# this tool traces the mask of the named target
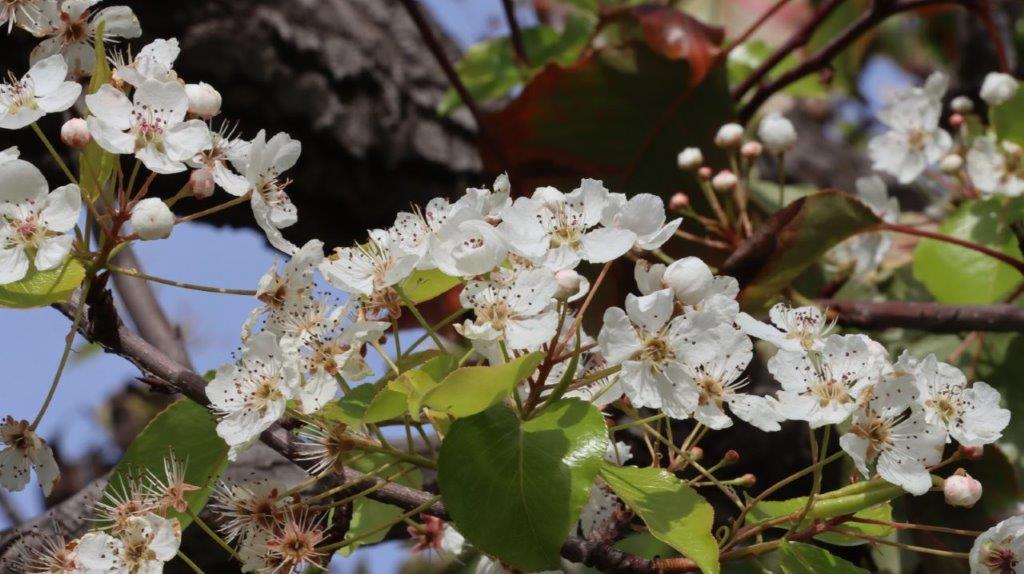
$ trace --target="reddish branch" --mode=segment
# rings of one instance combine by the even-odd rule
[[[516,16],[513,0],[502,0],[503,7],[510,32],[510,36],[514,52],[517,59],[521,65],[529,65],[529,61],[527,57],[521,29]]]
[[[825,299],[816,301],[819,305],[828,309],[841,325],[865,329],[879,329],[899,327],[938,333],[955,333],[967,331],[1009,332],[1024,332],[1024,308],[1008,304],[965,306],[945,305],[934,303],[891,301],[887,302],[851,301]]]
[[[897,14],[935,6],[960,6],[978,13],[985,22],[989,12],[986,0],[891,0],[872,2],[871,7],[818,51],[796,66],[760,87],[741,109],[740,120],[746,122],[769,97],[804,77],[827,67],[836,56],[867,32],[889,17]],[[812,19],[756,69],[733,93],[734,99],[740,99],[795,49],[806,44],[823,21],[837,6],[843,0],[831,0],[821,6]],[[992,37],[1001,60],[1005,59],[1004,50],[997,37]],[[995,32],[989,26],[990,34]]]

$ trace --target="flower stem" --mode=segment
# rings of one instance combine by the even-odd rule
[[[415,304],[405,293],[401,286],[396,284],[394,288],[402,302],[410,311],[423,328],[427,331],[427,335],[432,339],[439,350],[443,350],[445,346],[434,329],[425,318]]]
[[[185,564],[189,566],[191,570],[197,574],[205,574],[203,570],[183,553],[181,550],[177,550],[177,555]]]
[[[233,548],[190,508],[186,512],[198,526],[234,559],[240,562],[244,562]]]
[[[81,290],[80,303],[77,308],[71,328],[65,339],[65,345],[55,374],[43,403],[39,411],[30,426],[30,430],[35,430],[45,414],[53,399],[60,380],[68,361],[75,337],[84,315],[84,310],[86,306],[85,302],[87,298],[91,283],[91,279],[86,279]]]
[[[213,293],[255,297],[257,293],[253,290],[235,289],[231,289],[180,282],[173,280],[157,277],[132,269],[124,268],[114,265],[109,264],[105,267],[112,272],[153,282],[180,288]]]
[[[33,130],[42,142],[70,182],[78,186],[78,181],[44,133],[35,121],[31,125]]]

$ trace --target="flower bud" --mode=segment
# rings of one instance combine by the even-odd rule
[[[740,455],[736,450],[730,449],[725,454],[723,458],[723,464],[734,464],[740,460]]]
[[[958,128],[964,124],[964,118],[961,114],[955,113],[950,115],[949,120],[950,126],[954,128]]]
[[[212,170],[205,168],[196,169],[191,172],[189,179],[189,186],[195,199],[205,199],[209,197],[213,194],[215,186],[215,182]]]
[[[713,275],[709,267],[699,258],[691,256],[675,261],[666,268],[662,280],[667,287],[671,289],[678,300],[685,304],[695,304],[703,300],[711,288],[713,280]]]
[[[763,146],[760,142],[754,141],[750,141],[743,144],[740,149],[740,152],[742,156],[748,159],[756,159],[762,155],[763,151]]]
[[[714,141],[717,146],[726,149],[738,147],[742,142],[744,131],[743,127],[739,124],[735,123],[729,123],[720,127],[715,136]]]
[[[738,183],[738,177],[729,170],[722,170],[712,178],[712,186],[716,191],[725,192],[733,190]]]
[[[690,458],[694,461],[699,461],[703,458],[704,454],[704,450],[699,446],[695,446],[690,448],[688,452]]]
[[[557,285],[555,295],[556,299],[563,300],[568,299],[579,292],[583,279],[581,275],[575,271],[570,269],[556,271],[554,278]]]
[[[958,173],[962,167],[964,162],[962,156],[955,154],[949,154],[942,158],[939,165],[941,170],[945,173],[951,175]]]
[[[749,488],[753,487],[756,483],[756,476],[751,473],[747,473],[736,480],[736,485],[740,487],[744,487]]]
[[[957,96],[950,101],[950,109],[954,112],[960,114],[967,114],[973,111],[974,107],[973,101],[969,97],[963,96]]]
[[[203,119],[210,119],[219,114],[221,110],[222,100],[221,94],[217,90],[207,83],[201,82],[197,84],[187,84],[185,88],[188,100],[188,112]]]
[[[677,212],[689,207],[690,203],[688,195],[682,192],[677,192],[671,196],[668,206],[671,211]]]
[[[991,106],[999,106],[1011,100],[1015,95],[1018,88],[1018,84],[1017,80],[1008,74],[993,72],[987,75],[984,80],[980,92],[980,96],[985,102]]]
[[[792,122],[780,114],[774,113],[768,115],[762,120],[758,129],[758,137],[770,153],[777,155],[785,153],[793,148],[797,140],[797,134]]]
[[[687,147],[677,155],[677,164],[680,170],[689,171],[695,170],[702,166],[704,161],[703,155],[700,149],[695,147]]]
[[[982,458],[984,451],[984,446],[966,446],[960,445],[959,450],[960,454],[965,458],[969,460],[976,461]]]
[[[707,181],[711,179],[713,172],[711,168],[707,166],[702,166],[704,167],[699,168],[697,173],[699,178],[703,181]]]
[[[83,148],[91,142],[92,138],[85,120],[81,118],[72,118],[63,124],[60,131],[60,136],[63,143],[69,147],[79,149]]]
[[[175,216],[163,201],[158,198],[147,198],[138,202],[132,210],[130,221],[135,232],[141,240],[165,239],[169,236],[175,222]]]
[[[945,500],[948,505],[970,508],[981,498],[983,490],[982,484],[968,474],[962,468],[957,470],[955,474],[945,479],[943,489]]]

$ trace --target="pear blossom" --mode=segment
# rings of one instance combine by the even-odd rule
[[[100,147],[114,154],[133,154],[152,172],[160,174],[178,173],[187,169],[184,161],[195,156],[198,152],[211,144],[211,134],[205,123],[200,120],[185,120],[188,102],[183,86],[175,81],[165,82],[146,80],[136,90],[131,100],[121,91],[106,83],[97,92],[86,96],[85,101],[93,115],[87,119],[90,132]]]
[[[840,269],[847,268],[853,278],[862,278],[880,265],[891,248],[892,241],[888,234],[881,232],[860,233],[844,241],[835,247],[830,254],[835,261],[833,267]],[[860,177],[856,180],[857,198],[882,220],[889,223],[895,222],[899,215],[899,204],[897,198],[889,196],[885,182],[877,176]]]
[[[77,224],[81,207],[80,191],[77,185],[69,184],[48,192],[48,186],[41,172],[34,165],[19,159],[9,159],[0,163],[0,285],[20,280],[26,276],[32,263],[40,271],[54,269],[64,261],[71,249],[73,238],[69,233]]]
[[[779,303],[770,308],[769,315],[772,325],[762,323],[744,312],[738,315],[736,321],[738,326],[750,336],[770,342],[780,349],[791,351],[821,351],[834,324],[827,319],[819,308],[811,306],[792,308],[783,303]]]
[[[41,11],[39,6],[43,0],[7,0],[0,5],[0,28],[6,24],[8,33],[12,31],[15,26],[26,28],[31,26],[41,17]]]
[[[468,319],[455,328],[466,338],[488,341],[503,340],[509,349],[524,349],[536,347],[550,340],[556,333],[558,317],[554,304],[554,298],[557,288],[553,273],[548,269],[539,268],[523,270],[496,270],[489,280],[471,280],[459,295],[462,307],[474,310],[475,319]]]
[[[715,276],[705,262],[693,256],[680,259],[667,266],[663,264],[652,264],[646,261],[638,261],[634,270],[634,277],[641,294],[648,295],[659,290],[667,288],[671,290],[677,302],[683,306],[684,316],[688,322],[706,327],[722,323],[731,323],[739,312],[739,306],[736,300],[739,290],[738,282],[734,278],[726,276]]]
[[[1012,76],[1008,74],[996,72],[990,72],[984,79],[979,94],[982,100],[991,106],[998,106],[1009,102],[1016,94],[1019,84],[1017,80]]]
[[[220,113],[222,102],[222,97],[218,91],[209,84],[202,82],[195,84],[186,84],[185,87],[189,102],[188,112],[201,118],[209,120]]]
[[[687,419],[698,405],[700,392],[679,362],[686,342],[681,333],[680,321],[672,320],[673,298],[671,290],[665,289],[641,297],[626,295],[625,310],[614,306],[605,311],[602,328],[598,336],[598,345],[609,364],[621,364],[620,385],[635,407],[661,408],[670,418]]]
[[[578,187],[567,195],[552,187],[538,188],[532,197],[520,197],[510,206],[502,211],[499,229],[505,237],[512,252],[541,264],[555,271],[576,267],[581,260],[593,263],[604,263],[621,256],[631,249],[637,238],[636,232],[599,226],[609,201],[609,192],[600,181],[585,178]]]
[[[23,572],[27,574],[81,574],[82,570],[78,560],[78,539],[69,540],[59,535],[43,535],[39,533],[33,533],[32,539],[13,560],[11,565],[15,572]]]
[[[580,513],[579,525],[584,536],[589,537],[598,533],[611,522],[616,513],[624,509],[624,505],[603,480],[599,479],[591,486],[589,498]],[[629,461],[632,457],[631,449],[625,442],[609,442],[604,458],[606,462],[620,466]]]
[[[369,231],[369,240],[367,244],[343,248],[336,248],[334,253],[322,262],[319,268],[325,279],[334,286],[351,294],[367,296],[390,289],[406,278],[414,271],[419,260],[419,256],[408,252],[402,247],[396,234],[385,230],[377,229]]]
[[[173,69],[174,64],[180,53],[179,41],[175,38],[168,39],[156,39],[145,46],[133,57],[122,55],[116,55],[112,58],[114,62],[112,77],[115,84],[122,82],[136,88],[142,85],[145,81],[150,79],[162,82],[173,81],[177,80],[177,75]]]
[[[235,171],[245,167],[251,150],[251,142],[247,141],[236,135],[233,128],[229,124],[225,123],[216,131],[211,130],[211,142],[209,146],[201,150],[193,157],[185,161],[189,167],[197,169],[205,168],[211,171],[214,182],[228,193],[235,196],[243,196],[250,188],[249,180]]]
[[[1023,158],[1020,147],[1014,146],[1009,150],[1000,149],[992,137],[977,137],[966,156],[967,172],[975,188],[985,196],[1000,195],[1016,197],[1024,193],[1024,172],[1022,164]]]
[[[938,162],[952,147],[952,137],[939,127],[942,105],[942,97],[948,85],[948,77],[937,72],[929,77],[924,86],[905,89],[894,94],[886,107],[878,113],[879,121],[887,127],[888,131],[871,139],[868,148],[875,169],[894,175],[903,185],[912,182],[931,164]]]
[[[923,408],[927,422],[944,427],[950,436],[964,446],[979,446],[996,442],[1010,421],[1010,411],[999,406],[1000,398],[999,392],[984,382],[976,382],[970,387],[962,371],[948,364],[937,361],[934,355],[929,355],[914,367],[913,372],[919,392],[918,401]]]
[[[133,11],[127,6],[107,7],[95,12],[90,9],[101,0],[41,0],[38,4],[40,16],[26,26],[27,31],[38,37],[47,37],[32,51],[30,58],[33,63],[54,55],[61,55],[67,62],[73,79],[91,76],[95,66],[95,53],[94,40],[100,24],[104,23],[103,43],[116,39],[131,39],[141,36],[141,27]]]
[[[449,276],[472,276],[486,273],[502,263],[508,254],[509,247],[505,240],[495,227],[483,220],[473,219],[462,221],[456,226],[444,226],[449,234],[441,235],[437,246],[432,249],[433,261],[438,269]]]
[[[242,542],[249,540],[284,520],[290,501],[282,496],[286,488],[267,479],[247,482],[218,482],[211,495],[209,506],[219,517],[221,529],[228,541]]]
[[[1006,574],[1011,573],[1020,574],[1024,569],[1024,515],[1016,515],[1000,522],[980,535],[975,541],[969,555],[969,561],[971,574]]]
[[[242,172],[249,185],[239,195],[251,192],[251,204],[256,222],[264,232],[272,246],[288,254],[293,252],[298,248],[283,237],[280,230],[294,224],[297,220],[297,211],[290,198],[285,190],[290,181],[280,179],[282,173],[294,166],[301,152],[301,143],[293,139],[286,133],[279,133],[267,140],[265,130],[260,130],[250,144],[248,155]],[[241,188],[224,187],[230,193],[235,194]]]
[[[783,418],[778,414],[777,401],[772,397],[764,397],[737,392],[748,383],[742,376],[753,356],[750,338],[730,324],[721,324],[706,330],[700,329],[686,332],[682,337],[683,345],[679,359],[686,382],[699,390],[698,404],[693,414],[696,420],[713,429],[727,428],[734,423],[722,408],[727,405],[736,416],[764,431],[778,431]]]
[[[219,367],[206,390],[211,406],[220,417],[216,429],[218,434],[232,448],[229,457],[233,461],[239,451],[245,448],[284,414],[287,400],[293,397],[300,383],[300,377],[295,358],[285,353],[272,333],[264,331],[250,338],[244,347],[239,362]]]
[[[0,165],[19,158],[20,154],[19,150],[15,145],[4,150],[0,151]]]
[[[18,421],[7,415],[0,426],[0,442],[4,446],[0,451],[0,486],[10,491],[20,491],[28,484],[30,469],[34,469],[44,495],[49,495],[54,485],[59,479],[60,473],[51,449],[44,439],[38,436],[25,420]]]
[[[66,110],[72,106],[81,92],[81,86],[75,82],[65,81],[67,73],[67,65],[62,57],[58,55],[42,59],[34,63],[27,73],[19,81],[12,78],[9,82],[0,84],[0,128],[9,129],[20,129],[34,123],[47,114]]]
[[[411,538],[417,541],[411,550],[414,555],[426,551],[432,552],[443,561],[450,561],[458,559],[468,545],[463,535],[450,524],[430,515],[422,515],[423,524],[421,528],[410,526],[407,530]]]
[[[915,402],[917,393],[911,376],[890,376],[865,393],[855,414],[849,432],[840,437],[840,445],[851,457],[864,477],[871,478],[869,466],[873,464],[882,478],[914,495],[921,495],[929,490],[932,484],[928,468],[941,460],[945,439],[944,429],[926,422],[923,412]]]
[[[142,517],[130,518],[127,528],[116,537],[103,532],[90,532],[81,538],[77,549],[79,561],[85,572],[102,572],[112,574],[137,574],[162,572],[164,564],[175,557],[181,542],[181,527],[176,519],[169,519],[150,513]]]
[[[627,199],[623,193],[610,194],[602,218],[602,224],[607,228],[625,230],[635,234],[634,247],[643,250],[651,250],[658,249],[671,238],[683,220],[678,218],[666,223],[665,207],[662,198],[642,192]]]
[[[812,428],[841,423],[849,417],[857,407],[857,401],[866,390],[878,382],[882,369],[880,358],[870,345],[870,340],[862,335],[833,335],[826,338],[817,361],[813,361],[806,352],[782,349],[768,361],[768,370],[783,387],[778,394],[779,412],[788,419],[807,421]]]
[[[279,263],[275,261],[270,268],[259,280],[256,291],[256,297],[263,304],[251,312],[242,329],[242,341],[248,338],[254,325],[261,316],[266,315],[265,323],[272,332],[282,332],[285,323],[296,311],[304,306],[314,285],[314,271],[323,259],[323,243],[319,240],[314,239],[309,241],[289,259],[281,273],[278,272]]]

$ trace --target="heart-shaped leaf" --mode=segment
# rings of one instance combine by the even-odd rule
[[[435,410],[444,412],[456,417],[470,416],[483,411],[509,395],[517,384],[534,372],[544,357],[543,352],[534,352],[520,357],[507,363],[495,366],[474,366],[457,369],[449,374],[438,384],[427,392],[422,400],[423,404]]]
[[[85,270],[78,261],[69,258],[63,265],[49,271],[39,271],[32,267],[24,278],[16,282],[0,285],[0,307],[17,308],[31,308],[45,306],[54,303],[67,301],[75,290],[82,282],[85,276]]]

